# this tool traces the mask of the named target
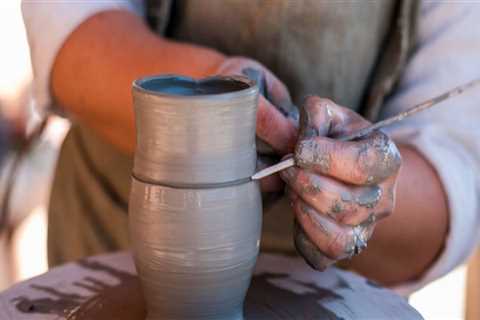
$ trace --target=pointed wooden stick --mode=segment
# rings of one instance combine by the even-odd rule
[[[348,141],[360,138],[367,135],[376,130],[400,121],[415,114],[428,109],[446,100],[459,95],[479,84],[480,84],[480,79],[476,79],[472,81],[450,90],[440,95],[423,102],[405,111],[384,120],[378,122],[347,136],[338,139],[342,141]],[[274,165],[261,170],[251,176],[251,180],[258,180],[283,170],[295,165],[295,161],[292,157]]]

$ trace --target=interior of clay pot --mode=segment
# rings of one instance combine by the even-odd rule
[[[252,87],[252,83],[248,79],[244,79],[239,77],[212,77],[197,81],[191,78],[176,76],[165,76],[161,77],[151,77],[138,80],[135,83],[136,86],[151,93],[181,96],[194,96],[213,95],[229,93],[241,91]]]

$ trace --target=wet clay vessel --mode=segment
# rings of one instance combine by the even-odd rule
[[[243,319],[243,304],[258,253],[261,228],[261,198],[258,184],[247,179],[254,173],[256,162],[255,137],[256,111],[258,92],[256,85],[243,77],[215,77],[197,81],[189,78],[174,76],[146,77],[135,81],[133,87],[137,140],[129,206],[129,228],[135,263],[146,302],[148,320],[167,319]]]

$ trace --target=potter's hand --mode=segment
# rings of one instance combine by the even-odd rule
[[[288,112],[292,105],[289,92],[284,84],[264,66],[258,62],[244,57],[232,57],[226,59],[218,68],[216,72],[222,75],[235,75],[250,76],[249,71],[256,71],[262,73],[264,80],[264,95],[259,96],[259,102],[257,114],[257,125],[256,130],[257,136],[271,147],[279,155],[284,155],[292,152],[297,138],[297,130],[294,119],[289,116]],[[261,180],[262,191],[277,191],[283,189],[283,183],[277,174]],[[270,165],[274,163],[267,163],[265,166]],[[261,165],[258,169],[262,169]]]
[[[288,185],[288,192],[296,219],[295,242],[297,249],[313,268],[321,270],[338,260],[350,257],[362,251],[372,234],[376,221],[389,215],[393,210],[397,175],[401,164],[400,155],[394,143],[384,133],[377,131],[359,140],[342,142],[334,139],[366,127],[369,123],[357,114],[328,100],[310,96],[306,101],[300,117],[300,129],[299,138],[294,155],[297,166],[283,171],[281,176]]]

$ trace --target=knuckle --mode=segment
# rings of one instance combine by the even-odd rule
[[[355,204],[359,206],[367,209],[371,209],[377,206],[377,204],[381,201],[383,194],[382,188],[377,185],[373,185],[375,186],[370,186],[362,188],[358,191],[356,193],[354,198]]]
[[[298,189],[301,194],[310,196],[315,197],[322,192],[322,185],[319,180],[318,176],[310,174],[305,171],[300,169],[298,172],[296,182]]]
[[[339,198],[332,200],[331,204],[327,213],[327,215],[336,221],[343,224],[349,225],[358,220],[358,216],[362,214],[362,210],[355,202],[353,197],[349,194],[343,193]]]
[[[380,182],[397,173],[401,165],[401,159],[400,154],[396,146],[390,138],[385,134],[381,132],[377,132],[357,145],[357,165],[354,171],[355,178],[361,181],[363,180],[365,184],[375,184]]]
[[[338,112],[342,115],[344,124],[350,131],[354,130],[358,130],[367,126],[371,124],[370,122],[365,119],[357,113],[350,109],[342,106],[338,106]]]
[[[354,226],[357,225],[363,221],[372,212],[365,208],[359,208],[358,206],[348,212],[345,212],[337,215],[336,220],[338,222],[344,225],[350,226]]]
[[[345,254],[347,251],[349,244],[352,241],[348,241],[348,239],[354,237],[349,232],[342,230],[333,236],[325,249],[325,253],[329,256],[336,259],[339,259],[345,256]]]
[[[318,107],[322,108],[333,107],[338,107],[332,100],[327,98],[323,98],[319,97],[317,101],[317,103]]]
[[[337,105],[331,100],[327,98],[324,98],[317,96],[312,95],[305,98],[304,107],[307,112],[312,113],[317,112],[322,109],[333,107],[337,107]]]
[[[342,196],[341,198],[333,200],[330,207],[329,214],[332,217],[336,219],[340,216],[345,216],[346,214],[350,214],[354,212],[355,212],[350,204],[350,201],[346,201]]]

